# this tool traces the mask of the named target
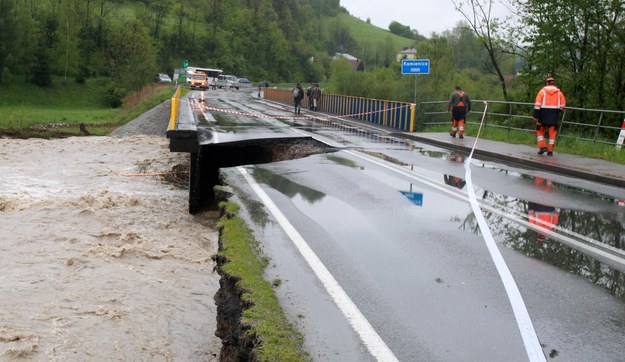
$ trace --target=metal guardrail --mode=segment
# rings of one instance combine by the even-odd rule
[[[199,148],[199,142],[197,132],[197,123],[188,98],[181,102],[181,87],[178,86],[171,100],[171,113],[170,120],[166,134],[167,138],[170,139],[170,151],[175,152],[198,152]]]
[[[332,113],[342,117],[347,117],[352,118],[372,124],[395,129],[402,131],[411,132],[415,131],[415,104],[403,102],[367,98],[332,94],[323,94],[319,103],[319,111],[328,113]],[[271,88],[266,88],[263,93],[264,98],[286,104],[293,105],[293,96],[290,90]],[[308,96],[302,102],[302,107],[309,108]]]
[[[602,144],[615,145],[622,127],[613,126],[609,124],[624,124],[625,111],[621,111],[567,107],[561,116],[557,138],[569,138]],[[484,101],[489,104],[484,127],[490,127],[531,133],[535,132],[535,123],[532,118],[534,103],[496,101],[490,100],[472,100],[472,112],[467,117],[467,124],[479,125],[484,109]],[[424,129],[433,125],[451,125],[450,115],[446,108],[449,101],[429,101],[420,103],[419,111],[419,118],[431,120],[419,122],[419,126]]]

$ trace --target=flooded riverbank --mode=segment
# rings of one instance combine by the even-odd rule
[[[77,137],[53,140],[32,139],[26,140],[0,139],[0,146],[0,286],[0,360],[13,360],[17,357],[27,361],[57,360],[76,361],[92,360],[217,361],[221,341],[214,336],[216,309],[213,298],[219,287],[219,276],[213,272],[214,264],[211,257],[217,250],[217,233],[213,226],[217,216],[209,213],[188,215],[188,191],[164,182],[162,176],[184,161],[185,154],[169,153],[167,139],[161,136],[129,136],[125,137]]]

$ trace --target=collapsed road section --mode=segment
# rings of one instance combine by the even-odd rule
[[[215,200],[213,188],[219,183],[218,173],[220,168],[252,164],[259,164],[299,158],[319,153],[332,152],[333,148],[292,129],[276,119],[259,115],[261,117],[238,116],[234,113],[215,117],[209,113],[203,111],[203,98],[186,97],[178,100],[178,106],[172,106],[172,120],[167,131],[167,136],[170,140],[170,151],[190,153],[189,198],[189,212],[194,214],[213,204]]]

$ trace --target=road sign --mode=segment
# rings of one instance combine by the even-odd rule
[[[421,193],[412,192],[406,191],[402,191],[400,190],[401,193],[413,203],[418,206],[422,206],[423,202],[423,194]]]
[[[403,59],[402,62],[402,74],[429,74],[430,70],[430,59]]]
[[[184,59],[182,62],[182,66],[180,67],[184,68],[187,68],[189,63],[188,59]]]

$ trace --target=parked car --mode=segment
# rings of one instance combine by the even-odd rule
[[[172,83],[172,79],[166,74],[160,73],[155,76],[155,81],[161,83]]]
[[[245,90],[246,89],[251,89],[252,87],[252,85],[250,81],[246,78],[238,78],[235,84],[234,83],[234,88],[238,90],[241,89]]]
[[[233,88],[237,80],[237,77],[233,75],[219,75],[216,84],[218,88],[224,88],[228,89]]]

